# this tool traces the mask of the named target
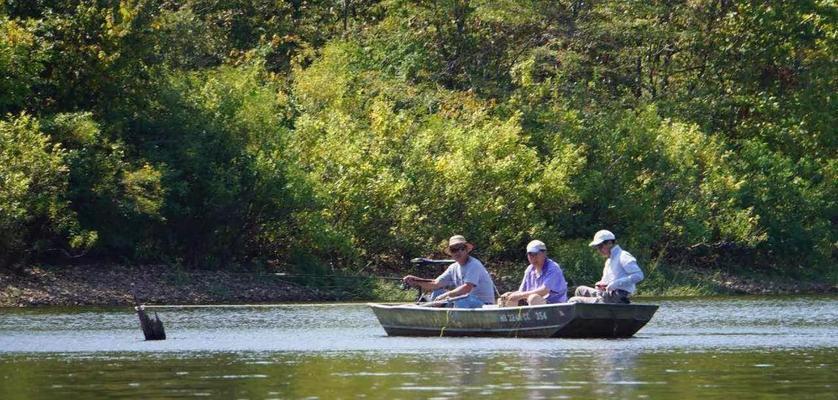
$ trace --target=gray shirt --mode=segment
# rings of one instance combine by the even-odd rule
[[[475,286],[469,294],[473,294],[485,304],[494,304],[495,300],[494,284],[488,272],[482,263],[474,257],[469,256],[465,264],[453,263],[437,278],[438,282],[444,287],[458,287],[466,283],[472,284]]]

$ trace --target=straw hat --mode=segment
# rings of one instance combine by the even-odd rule
[[[448,245],[445,249],[445,254],[452,255],[450,248],[454,246],[461,245],[466,245],[466,251],[470,253],[474,249],[474,245],[468,242],[464,236],[460,235],[453,235],[449,240]]]

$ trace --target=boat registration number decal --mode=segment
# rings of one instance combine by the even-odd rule
[[[517,322],[535,320],[537,321],[548,320],[546,312],[540,311],[535,311],[533,317],[530,312],[523,313],[517,314],[502,314],[498,317],[500,322]]]

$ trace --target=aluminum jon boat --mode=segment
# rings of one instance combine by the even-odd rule
[[[369,303],[369,304],[388,336],[459,336],[561,338],[624,338],[631,337],[647,323],[658,309],[658,305],[628,304],[574,304],[568,303],[502,308],[492,306],[476,309],[443,308],[421,307],[414,305]]]

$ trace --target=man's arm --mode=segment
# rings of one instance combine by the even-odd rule
[[[451,297],[459,296],[467,294],[471,292],[475,286],[474,284],[468,282],[450,291],[446,292],[435,298],[435,299],[439,300]]]
[[[420,278],[412,275],[408,275],[403,278],[403,280],[405,283],[412,286],[416,286],[420,287],[424,291],[431,291],[443,286],[438,281],[434,279]]]
[[[525,296],[528,297],[529,295],[536,294],[543,296],[541,297],[546,297],[548,296],[550,292],[549,288],[545,285],[542,285],[537,288],[528,292],[524,292]]]
[[[640,281],[644,279],[644,275],[636,261],[632,258],[629,262],[623,265],[623,269],[629,275],[618,279],[616,279],[607,286],[607,290],[609,291],[621,289],[625,290],[626,287],[639,283]]]
[[[505,297],[509,301],[515,301],[523,299],[527,299],[531,294],[537,294],[541,296],[546,298],[550,292],[549,288],[545,285],[542,285],[537,288],[529,291],[518,291],[510,293]]]
[[[606,288],[609,283],[610,282],[607,282],[608,263],[606,260],[606,264],[603,270],[601,279],[597,282],[595,284],[595,288],[599,290],[606,290]]]

